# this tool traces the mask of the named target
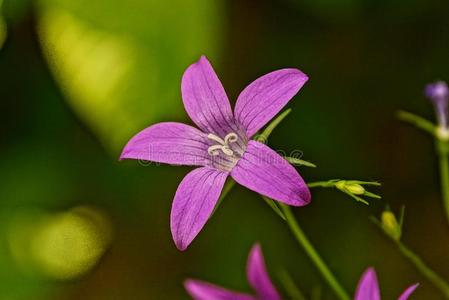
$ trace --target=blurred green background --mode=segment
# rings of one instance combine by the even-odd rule
[[[189,122],[181,102],[180,79],[185,68],[205,53],[211,61],[233,102],[247,84],[262,74],[283,67],[296,67],[307,73],[311,79],[289,105],[294,110],[268,141],[273,148],[289,151],[298,149],[304,152],[304,158],[318,164],[316,169],[300,168],[301,175],[308,181],[336,178],[379,180],[384,184],[378,191],[384,197],[365,206],[334,190],[314,190],[312,204],[295,210],[301,225],[347,290],[353,292],[361,273],[368,266],[376,267],[384,299],[394,299],[409,283],[422,282],[413,299],[440,299],[440,293],[416,272],[398,253],[393,245],[368,219],[372,214],[378,216],[387,203],[394,210],[407,205],[403,240],[445,278],[449,278],[449,232],[441,204],[434,147],[430,138],[395,119],[395,112],[402,108],[433,118],[432,106],[422,96],[423,85],[436,79],[449,79],[449,2],[442,0],[377,1],[371,0],[280,0],[276,1],[140,0],[121,1],[115,0],[7,0],[2,4],[0,64],[0,202],[0,299],[188,299],[181,284],[186,277],[201,278],[236,290],[249,291],[244,272],[247,252],[255,241],[261,242],[273,280],[278,282],[277,272],[285,268],[305,294],[321,291],[322,299],[334,299],[332,293],[281,221],[257,195],[241,187],[234,188],[218,211],[186,252],[177,252],[169,231],[169,215],[172,198],[180,180],[191,169],[117,160],[122,147],[133,134],[153,123],[161,121]],[[86,272],[81,270],[87,256],[95,266]],[[65,259],[74,265],[64,265]]]

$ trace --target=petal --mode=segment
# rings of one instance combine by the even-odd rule
[[[209,159],[207,153],[208,143],[205,134],[193,127],[181,123],[169,122],[164,122],[153,125],[143,130],[133,137],[127,144],[123,150],[120,159],[133,159],[150,161],[180,165],[195,165],[204,166]]]
[[[196,300],[256,300],[256,298],[252,296],[241,293],[234,292],[212,284],[196,280],[188,279],[184,284],[185,288],[192,298]]]
[[[235,118],[246,130],[247,136],[251,137],[279,112],[300,89],[308,79],[307,75],[296,69],[281,69],[262,76],[249,85],[242,91],[237,100],[235,108]]]
[[[212,133],[224,136],[231,131],[237,131],[234,120],[230,104],[224,89],[207,58],[202,56],[199,61],[188,67],[183,76],[181,87],[183,100],[186,111],[195,124],[205,132]]]
[[[272,149],[257,141],[251,140],[248,144],[245,152],[231,172],[232,178],[240,184],[258,193],[289,205],[298,206],[302,206],[308,204],[311,199],[310,192],[306,184],[294,167]]]
[[[251,250],[248,258],[247,273],[248,280],[250,284],[256,292],[260,299],[273,300],[279,300],[280,296],[273,285],[269,276],[267,272],[262,251],[260,245],[256,243]]]
[[[375,272],[373,268],[368,268],[364,273],[359,281],[358,286],[356,291],[355,300],[380,300],[380,292],[377,277]]]
[[[419,285],[418,283],[416,284],[415,284],[407,288],[401,295],[398,299],[399,300],[407,300],[409,297],[415,290]]]
[[[181,182],[176,192],[172,206],[171,215],[171,230],[174,241],[179,250],[185,250],[206,223],[214,208],[219,197],[227,176],[226,172],[220,171],[207,167],[202,167],[194,170],[187,174]]]

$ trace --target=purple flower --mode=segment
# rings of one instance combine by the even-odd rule
[[[264,75],[245,88],[238,97],[233,114],[228,98],[222,85],[206,57],[202,56],[199,61],[191,65],[184,73],[181,87],[184,106],[188,114],[199,129],[181,123],[169,122],[159,123],[145,129],[133,137],[124,148],[119,159],[133,159],[159,162],[177,165],[200,166],[187,174],[178,187],[173,202],[171,214],[171,232],[176,245],[181,250],[186,249],[208,220],[218,200],[226,179],[229,175],[238,183],[258,193],[289,205],[300,206],[308,204],[311,198],[309,189],[294,167],[274,151],[262,143],[250,139],[276,115],[301,88],[308,79],[306,75],[297,69],[283,69]]]
[[[256,296],[246,294],[232,291],[206,282],[189,279],[185,281],[185,287],[188,293],[196,300],[281,300],[280,296],[273,285],[267,272],[261,248],[259,244],[255,244],[252,248],[249,255],[247,265],[247,275],[248,281],[255,292]]]
[[[368,268],[364,273],[359,281],[358,286],[356,291],[355,300],[379,300],[381,299],[380,295],[380,291],[376,274],[374,268]],[[409,298],[409,297],[414,291],[417,288],[418,284],[414,284],[406,289],[399,297],[398,300],[405,300]]]
[[[441,128],[445,129],[449,129],[448,118],[448,111],[449,93],[449,89],[447,85],[444,81],[439,81],[434,83],[428,84],[425,89],[425,94],[432,102],[435,108],[437,116],[438,122]]]

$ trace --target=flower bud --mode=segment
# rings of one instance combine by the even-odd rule
[[[358,195],[363,195],[365,192],[365,188],[359,184],[353,183],[349,183],[346,181],[342,180],[338,182],[337,182],[335,186],[342,191],[347,192],[351,194]]]
[[[359,184],[346,184],[346,189],[351,193],[357,195],[363,195],[365,192],[365,188]]]
[[[425,89],[425,95],[430,99],[434,106],[437,117],[438,123],[440,128],[438,134],[442,134],[443,136],[447,135],[448,130],[449,132],[448,115],[449,90],[447,84],[443,81],[439,81],[434,83],[427,85]]]
[[[394,240],[399,241],[401,236],[402,231],[400,226],[395,216],[392,212],[387,210],[382,213],[381,217],[381,221],[382,227],[388,235],[394,239]]]

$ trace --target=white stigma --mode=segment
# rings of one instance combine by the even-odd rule
[[[221,150],[224,154],[228,156],[232,156],[234,152],[229,147],[230,143],[235,143],[238,139],[238,137],[236,133],[231,132],[225,136],[224,140],[222,139],[218,136],[210,133],[207,137],[209,139],[218,143],[213,145],[208,148],[208,152],[210,156],[215,156],[219,155],[220,151]]]

